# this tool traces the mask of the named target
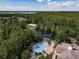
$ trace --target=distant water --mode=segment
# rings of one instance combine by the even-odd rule
[[[79,13],[79,11],[0,11],[0,14],[30,14],[43,13]]]
[[[0,14],[36,14],[38,12],[32,11],[0,11]]]

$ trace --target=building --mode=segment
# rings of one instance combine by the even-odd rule
[[[71,45],[66,43],[63,43],[59,45],[56,47],[54,54],[55,53],[54,55],[55,57],[51,59],[79,59],[79,46],[75,45],[76,44]]]

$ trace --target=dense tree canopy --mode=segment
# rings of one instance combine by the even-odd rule
[[[28,49],[28,51],[32,48],[31,44],[33,43],[37,43],[39,40],[39,36],[37,32],[33,30],[27,29],[29,28],[24,28],[22,27],[20,22],[17,22],[19,21],[15,18],[11,18],[13,19],[1,19],[0,22],[0,55],[1,57],[0,58],[3,59],[16,59],[20,58],[18,59],[23,58],[21,56],[22,52],[24,54],[23,52],[25,52],[23,51]]]
[[[79,36],[78,38],[77,35],[79,35],[79,17],[77,16],[70,16],[67,14],[68,15],[63,14],[62,16],[62,14],[58,15],[54,15],[50,14],[51,15],[44,14],[46,15],[42,14],[43,15],[39,14],[35,14],[33,15],[19,15],[26,19],[27,20],[20,21],[16,18],[19,16],[16,15],[11,17],[7,19],[3,19],[5,18],[3,16],[0,20],[0,59],[30,59],[31,50],[33,45],[35,45],[36,42],[37,44],[40,40],[39,31],[43,31],[47,33],[52,33],[52,39],[50,40],[54,40],[58,43],[65,42],[67,42],[67,36],[71,37],[75,37],[75,38],[77,37],[77,41],[76,43],[79,45]],[[34,28],[36,29],[31,29],[27,27],[29,23],[36,24],[38,25]],[[41,56],[40,59],[44,58],[45,57]]]

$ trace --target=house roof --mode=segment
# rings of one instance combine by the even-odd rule
[[[70,52],[66,50],[66,51],[63,52],[65,53],[61,53],[58,57],[57,55],[57,59],[75,59],[73,55],[70,53],[72,52]]]
[[[56,53],[60,55],[57,55],[57,59],[79,59],[79,46],[75,45],[73,45],[74,50],[73,48],[73,50],[68,50],[69,44],[65,43],[58,45],[56,49]]]

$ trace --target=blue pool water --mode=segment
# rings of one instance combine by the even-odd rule
[[[33,51],[38,53],[43,51],[46,47],[43,43],[38,43],[38,44],[34,46]]]
[[[44,51],[42,50],[46,49],[46,45],[45,47],[44,43],[40,43],[36,44],[33,48],[33,51],[38,53]],[[52,35],[51,33],[49,34],[45,33],[40,31],[39,34],[39,35],[42,40],[46,40],[51,39]]]

